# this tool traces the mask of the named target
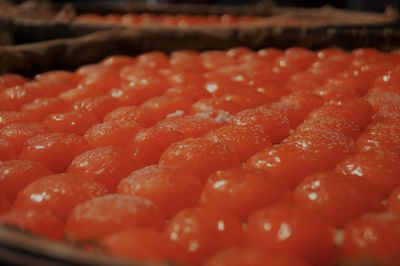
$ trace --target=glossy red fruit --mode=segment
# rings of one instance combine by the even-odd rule
[[[344,99],[351,99],[358,98],[362,96],[360,92],[355,88],[345,84],[344,83],[335,79],[330,79],[332,80],[324,80],[325,84],[311,91],[315,94],[321,97],[325,100]]]
[[[212,254],[218,250],[242,243],[242,227],[238,220],[224,213],[214,213],[199,209],[188,209],[180,212],[172,218],[164,231],[165,236],[178,248],[178,256],[177,261],[187,264],[194,265],[199,264]]]
[[[154,52],[150,52],[142,54],[137,57],[138,63],[140,66],[145,67],[158,69],[162,68],[166,68],[169,67],[169,59],[167,55],[165,53],[157,51],[152,51]]]
[[[361,135],[362,131],[358,125],[351,121],[343,119],[339,119],[330,117],[323,118],[311,118],[304,121],[296,130],[296,132],[301,132],[313,130],[315,129],[336,131],[349,137],[355,140]]]
[[[252,125],[231,124],[212,130],[204,136],[204,138],[220,144],[228,146],[232,148],[236,153],[241,160],[241,161],[245,161],[248,157],[261,150],[270,146],[271,146],[271,141],[269,137],[261,125]]]
[[[178,211],[196,206],[202,190],[202,184],[199,177],[189,172],[173,168],[154,165],[152,165],[133,172],[127,177],[121,180],[118,186],[117,192],[121,194],[144,197],[151,201],[163,212],[165,217],[170,217],[177,213]]]
[[[134,64],[135,62],[134,58],[130,57],[131,56],[115,55],[117,56],[110,56],[105,59],[101,62],[101,64],[107,67],[110,67],[114,69],[120,69],[128,65]]]
[[[204,264],[204,266],[265,266],[266,264],[269,266],[310,266],[311,264],[299,258],[285,254],[279,254],[266,252],[262,250],[253,248],[230,248],[219,252],[209,258]]]
[[[29,112],[32,116],[39,120],[40,120],[49,115],[55,113],[66,112],[69,107],[68,103],[61,99],[56,97],[52,97],[54,98],[38,98],[29,103],[26,104],[22,106],[21,111],[25,112]]]
[[[9,160],[0,162],[0,193],[5,195],[13,202],[18,192],[31,183],[40,178],[51,174],[50,170],[43,165],[39,163],[31,161],[17,160]]]
[[[400,186],[397,186],[397,188],[393,190],[393,191],[390,196],[388,201],[388,205],[387,207],[389,211],[393,213],[398,214],[400,215]]]
[[[257,53],[258,56],[267,61],[272,61],[277,58],[279,57],[284,53],[280,50],[275,48],[266,48],[259,50]]]
[[[0,159],[1,161],[10,160],[17,157],[17,154],[15,150],[13,145],[9,142],[5,140],[1,139],[0,140]]]
[[[9,200],[6,196],[5,194],[0,194],[0,216],[4,213],[5,213],[10,209],[11,205]]]
[[[165,94],[168,95],[176,97],[181,97],[188,98],[194,101],[198,100],[202,98],[210,97],[211,95],[204,87],[204,85],[200,84],[194,84],[189,81],[189,83],[180,84],[174,85],[170,88],[165,91]]]
[[[150,73],[143,76],[139,75],[127,84],[110,90],[109,95],[115,99],[120,103],[124,105],[139,105],[148,100],[152,98],[163,94],[166,89],[168,82],[154,73]],[[124,69],[121,73],[122,76]]]
[[[76,205],[89,199],[98,196],[104,195],[108,193],[104,186],[92,180],[79,175],[65,174],[60,174],[41,177],[27,186],[19,192],[12,209],[19,210],[34,210],[49,211],[56,215],[62,219],[66,219]]]
[[[108,195],[94,198],[78,205],[73,211],[69,217],[66,227],[66,234],[73,239],[83,240],[86,239],[100,239],[108,236],[112,234],[126,229],[147,228],[152,228],[160,230],[164,227],[164,218],[155,205],[145,198],[122,195],[110,194]]]
[[[109,121],[97,124],[95,124],[86,131],[84,137],[88,144],[92,147],[98,147],[110,145],[125,147],[132,138],[142,127],[137,124],[138,123],[131,121],[116,120],[112,121]]]
[[[45,94],[48,96],[56,96],[60,93],[66,90],[74,87],[78,85],[82,81],[82,77],[77,74],[66,71],[63,71],[53,71],[45,72],[35,76],[35,79],[42,84],[46,86]]]
[[[396,103],[392,103],[394,104],[387,104],[379,108],[375,113],[373,117],[373,120],[378,122],[388,120],[400,120],[400,106]]]
[[[25,122],[36,122],[36,119],[28,112],[5,111],[4,111],[0,111],[0,128],[1,128],[14,123]]]
[[[185,135],[185,137],[191,137],[195,138],[197,137],[201,137],[211,130],[218,127],[222,126],[222,123],[219,123],[213,119],[199,116],[193,116],[185,115],[183,116],[171,117],[163,120],[158,124],[159,126],[168,127],[173,129]]]
[[[283,200],[287,199],[291,192],[287,184],[283,181],[275,178],[261,171],[241,169],[235,169],[231,170],[218,171],[209,177],[202,194],[199,202],[200,206],[205,209],[217,212],[228,212],[242,221],[246,220],[249,214],[260,208],[268,206]]]
[[[73,159],[67,170],[70,173],[92,178],[99,183],[103,184],[109,191],[115,191],[116,187],[120,180],[128,176],[133,171],[142,167],[142,163],[136,158],[131,157],[126,150],[120,147],[110,146],[105,146],[92,149],[80,154]]]
[[[43,120],[43,124],[49,129],[54,132],[59,132],[72,133],[82,135],[86,132],[86,130],[99,121],[95,115],[91,113],[87,112],[75,111],[59,113],[53,113],[48,116]]]
[[[64,224],[62,220],[50,212],[46,211],[34,210],[13,210],[0,216],[0,224],[5,224],[19,228],[27,231],[33,234],[49,238],[55,240],[61,240],[64,234]]]
[[[25,104],[30,102],[39,96],[40,92],[40,85],[36,83],[32,82],[33,83],[28,83],[21,85],[10,87],[4,90],[0,91],[0,98],[1,110],[13,110],[15,111],[21,108]]]
[[[153,112],[150,109],[137,106],[122,106],[124,107],[119,107],[108,113],[104,118],[104,122],[110,121],[114,121],[118,120],[123,121],[130,121],[135,122],[144,127],[149,127],[153,125],[157,122],[158,118],[154,116]]]
[[[356,142],[357,148],[361,151],[367,151],[382,150],[391,151],[400,154],[400,120],[389,120],[372,124],[368,127]]]
[[[332,169],[341,161],[355,153],[355,145],[352,139],[336,131],[315,129],[310,131],[297,132],[286,139],[285,140],[282,145],[289,146],[311,152],[315,155],[324,169]]]
[[[270,136],[272,143],[278,143],[280,142],[289,135],[289,121],[287,117],[280,112],[264,107],[254,109],[250,109],[242,111],[235,116],[235,120],[231,123],[233,123],[246,126],[251,125],[261,125],[264,129],[266,133]]]
[[[121,258],[129,259],[129,260],[145,262],[168,261],[173,261],[176,256],[176,249],[168,239],[159,232],[153,229],[127,229],[110,235],[107,237],[102,239],[101,243],[105,250],[112,255]]]
[[[365,100],[361,98],[355,98],[357,99],[343,100],[332,100],[326,103],[320,108],[314,111],[310,116],[312,118],[317,118],[330,117],[348,120],[353,122],[357,124],[360,128],[364,128],[370,123],[373,112],[371,105]]]
[[[292,65],[301,69],[304,69],[317,59],[317,57],[315,53],[314,52],[304,48],[300,47],[293,47],[286,49],[283,54],[283,55],[286,60],[287,65],[290,66]]]
[[[386,198],[396,186],[400,185],[400,167],[399,163],[400,157],[396,154],[386,151],[372,151],[366,152],[358,153],[341,162],[336,168],[336,171],[345,175],[353,175],[365,178],[379,190],[382,197]]]
[[[262,209],[252,214],[248,220],[247,241],[250,246],[256,247],[266,251],[288,253],[301,257],[319,265],[327,263],[333,259],[335,254],[335,248],[333,240],[333,227],[320,213],[308,209],[288,204],[282,204]]]
[[[367,212],[378,211],[382,209],[379,192],[369,181],[364,178],[356,176],[346,176],[330,172],[321,173],[310,175],[299,184],[294,192],[294,198],[297,204],[321,212],[335,227],[343,227],[351,220]]]
[[[144,165],[149,165],[157,163],[165,150],[170,147],[170,145],[176,142],[183,140],[186,136],[184,134],[173,129],[169,127],[165,127],[160,124],[144,129],[140,130],[131,140],[128,145],[128,149],[129,153],[142,161]]]
[[[22,85],[27,82],[26,81],[25,78],[19,75],[15,74],[7,73],[9,74],[4,74],[0,75],[0,91],[8,88],[13,86]]]
[[[74,157],[88,149],[88,146],[83,138],[74,134],[62,133],[48,133],[44,134],[38,135],[27,140],[25,143],[20,156],[20,159],[25,160],[32,160],[41,163],[50,169],[54,173],[65,171],[68,166]]]
[[[190,138],[175,143],[168,148],[163,154],[160,159],[160,165],[187,169],[195,173],[204,181],[207,179],[210,174],[218,170],[226,169],[239,166],[239,160],[236,154],[230,147],[204,139],[196,138],[198,139]]]
[[[307,117],[309,113],[323,104],[323,99],[320,97],[310,93],[304,92],[296,92],[289,95],[282,97],[278,102],[271,104],[271,109],[282,112],[289,120],[290,128],[294,128],[301,124],[306,117]]]
[[[378,214],[367,214],[349,223],[345,229],[343,246],[342,247],[342,251],[345,257],[357,259],[367,259],[372,257],[376,260],[383,262],[393,260],[395,263],[399,258],[399,248],[397,244],[400,240],[400,217],[390,213],[380,213]],[[383,264],[384,265],[396,265],[394,264]]]
[[[165,117],[169,114],[180,113],[188,113],[192,105],[192,100],[185,98],[178,97],[174,97],[167,95],[163,95],[161,96],[153,97],[142,104],[141,106],[145,108],[149,108],[151,110],[155,113],[157,117]]]
[[[306,176],[321,169],[321,167],[315,155],[308,151],[294,147],[282,145],[280,145],[260,151],[247,160],[246,167],[250,169],[257,169],[262,170],[278,179],[285,180],[289,185],[292,188],[296,187]]]
[[[199,100],[195,103],[193,105],[191,109],[191,114],[195,114],[203,112],[211,112],[209,111],[217,112],[220,110],[228,112],[230,114],[235,114],[242,110],[243,108],[241,107],[236,103],[231,100],[232,99],[221,97],[213,97],[211,98],[204,98]]]
[[[105,115],[111,111],[119,106],[119,102],[110,96],[106,95],[107,96],[99,96],[90,98],[86,98],[78,101],[73,104],[72,108],[81,112],[89,112],[93,114],[100,120],[102,120]]]
[[[21,150],[24,144],[28,139],[37,135],[50,132],[43,124],[39,123],[14,123],[0,129],[0,138],[5,140],[12,144],[16,152],[19,153]]]

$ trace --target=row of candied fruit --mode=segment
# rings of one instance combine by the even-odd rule
[[[110,57],[97,64],[82,66],[74,72],[54,71],[43,73],[30,80],[15,74],[0,75],[0,223],[11,225],[57,241],[97,241],[107,253],[117,257],[141,261],[173,261],[187,265],[226,266],[292,266],[327,265],[335,260],[371,259],[388,264],[400,258],[400,52],[386,53],[371,49],[358,49],[348,53],[335,47],[314,52],[303,48],[295,47],[283,51],[269,47],[256,52],[243,48],[208,52],[180,51],[167,55],[160,52],[151,52],[134,57],[122,56]]]
[[[129,26],[140,25],[158,25],[179,27],[183,28],[191,26],[201,26],[232,25],[243,25],[270,21],[261,17],[251,16],[235,16],[226,14],[221,16],[213,15],[205,16],[183,15],[185,14],[177,15],[156,15],[144,13],[145,14],[123,14],[125,15],[115,14],[102,15],[96,14],[84,14],[77,17],[75,21],[79,23],[91,23],[112,24]]]

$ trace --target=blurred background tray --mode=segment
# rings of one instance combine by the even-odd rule
[[[343,10],[330,7],[312,8],[277,7],[272,5],[270,1],[264,1],[254,6],[222,6],[198,5],[188,4],[184,5],[168,4],[154,4],[117,2],[113,3],[107,2],[101,2],[77,3],[73,5],[51,5],[45,1],[35,2],[29,2],[19,6],[7,5],[4,1],[0,9],[0,28],[6,29],[12,33],[13,42],[19,44],[61,38],[77,37],[94,32],[104,30],[128,28],[121,24],[91,23],[84,23],[74,20],[77,15],[90,13],[101,14],[122,14],[131,13],[140,14],[144,13],[159,14],[221,15],[226,14],[248,16],[262,16],[264,21],[256,24],[257,28],[265,28],[264,31],[279,32],[284,31],[285,35],[290,34],[289,38],[302,38],[304,32],[310,31],[314,34],[325,34],[327,30],[345,31],[350,28],[354,31],[362,32],[369,28],[382,30],[389,28],[396,27],[398,19],[397,13],[393,9],[389,9],[384,13],[377,13]],[[223,28],[237,29],[249,27],[249,25],[241,25],[229,26],[225,25],[209,26],[195,26],[184,29],[172,26],[144,25],[128,26],[141,31],[152,31],[155,27],[159,29],[185,30],[211,28],[217,30]],[[277,43],[282,36],[278,34],[270,34],[269,38],[276,38],[270,42]],[[296,25],[293,21],[300,21]]]

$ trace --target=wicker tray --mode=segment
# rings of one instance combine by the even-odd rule
[[[88,13],[108,14],[113,13],[133,13],[172,14],[215,15],[227,14],[263,16],[265,20],[256,23],[255,27],[275,32],[282,32],[290,38],[302,38],[305,31],[311,31],[318,38],[322,38],[328,28],[337,31],[345,31],[350,28],[357,31],[361,31],[371,28],[381,28],[390,27],[396,24],[398,18],[397,13],[390,9],[382,14],[341,10],[330,7],[316,8],[304,8],[300,9],[288,7],[282,8],[272,6],[269,1],[253,6],[232,6],[184,5],[161,4],[153,5],[138,3],[78,3],[74,5],[58,6],[53,6],[42,1],[37,4],[27,4],[18,7],[13,5],[5,4],[4,0],[0,0],[0,28],[8,29],[13,35],[15,43],[26,43],[61,38],[75,37],[102,30],[127,28],[128,26],[112,24],[94,23],[83,23],[74,20],[77,15]],[[144,31],[152,31],[155,27],[161,30],[178,30],[183,31],[195,29],[237,29],[248,28],[248,25],[227,26],[223,25],[209,26],[194,26],[187,29],[181,29],[172,26],[137,25],[128,27]],[[289,19],[297,19],[306,21],[305,25],[286,25],[285,21]],[[270,34],[269,38],[277,43],[282,38],[282,34]]]
[[[97,32],[81,37],[66,39],[61,39],[31,44],[12,46],[0,46],[0,73],[13,72],[30,75],[53,69],[73,69],[79,66],[98,61],[110,55],[117,54],[134,55],[153,50],[168,52],[186,49],[201,50],[217,50],[226,49],[231,47],[244,46],[254,49],[269,47],[287,48],[293,46],[302,46],[314,49],[334,46],[349,49],[360,47],[373,47],[385,50],[390,50],[400,48],[400,28],[386,27],[377,26],[366,29],[343,28],[339,30],[327,27],[305,29],[300,32],[296,29],[286,28],[272,28],[259,27],[208,29],[194,29],[183,31],[175,29],[161,29],[155,28],[143,30],[122,29]]]

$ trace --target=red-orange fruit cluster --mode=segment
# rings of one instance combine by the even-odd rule
[[[138,261],[174,261],[182,264],[212,266],[294,266],[327,265],[338,260],[374,260],[385,264],[400,259],[400,80],[399,53],[386,53],[371,49],[359,49],[349,52],[332,48],[314,52],[303,48],[296,47],[285,50],[267,48],[256,52],[243,47],[223,51],[180,51],[171,53],[151,52],[134,57],[112,56],[96,64],[83,66],[73,72],[53,71],[41,74],[29,79],[13,74],[0,75],[0,222],[55,240],[80,241],[95,240],[112,256]]]

